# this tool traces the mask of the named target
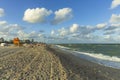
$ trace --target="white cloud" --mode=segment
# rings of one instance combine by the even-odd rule
[[[0,26],[4,26],[7,25],[7,21],[0,21]]]
[[[73,33],[77,31],[78,31],[79,25],[77,24],[73,24],[70,28],[70,32]]]
[[[69,32],[67,29],[63,28],[58,30],[60,36],[66,36]]]
[[[120,31],[120,23],[116,24],[111,24],[108,26],[106,26],[108,27],[104,29],[104,35],[108,35],[109,33],[109,35],[118,34]]]
[[[107,25],[107,23],[100,23],[102,24],[98,24],[95,26],[99,29],[105,28]]]
[[[48,10],[44,8],[37,8],[35,9],[27,9],[24,13],[24,15],[23,20],[28,22],[31,23],[42,23],[46,21],[47,20],[45,20],[47,16],[48,16],[53,12],[50,10]]]
[[[19,37],[21,39],[32,39],[32,38],[39,41],[42,40],[40,41],[44,41],[43,37],[44,39],[44,34],[40,32],[33,31],[29,32],[26,32],[25,28],[24,28],[21,26],[17,24],[9,24],[5,21],[0,21],[0,37],[2,37],[8,40],[11,39],[13,39],[15,37]]]
[[[112,15],[109,22],[112,23],[119,23],[120,21],[120,13],[119,15],[113,14]]]
[[[22,29],[21,26],[20,26],[17,24],[9,24],[7,25],[1,26],[0,32],[1,31],[5,33],[10,32],[11,32],[11,33],[16,31],[17,33],[17,31]]]
[[[9,38],[13,39],[11,38],[16,37],[18,36],[17,33],[19,30],[22,30],[22,27],[20,25],[16,24],[8,24],[0,26],[0,37],[3,37],[7,39]]]
[[[20,30],[17,32],[18,37],[22,39],[35,39],[43,37],[41,36],[43,35],[35,31],[32,31],[28,33],[24,32],[26,31]]]
[[[22,30],[20,30],[16,33],[20,39],[28,39],[29,35]]]
[[[102,24],[98,24],[94,26],[87,25],[83,26],[85,25],[73,24],[69,27],[65,28],[62,28],[55,31],[52,31],[50,32],[56,34],[52,37],[50,37],[54,40],[52,41],[58,40],[62,42],[63,41],[64,43],[64,41],[68,42],[70,41],[75,42],[79,41],[77,42],[89,42],[87,43],[92,42],[92,43],[95,42],[102,42],[100,43],[105,42],[114,42],[115,40],[116,39],[112,39],[114,38],[110,36],[112,35],[116,34],[115,35],[119,34],[120,30],[120,29],[117,29],[117,26],[120,26],[117,24],[113,24],[109,25],[106,23],[100,23]],[[116,28],[111,27],[112,25]],[[117,31],[118,33],[115,32]]]
[[[111,26],[120,27],[120,23],[116,24],[111,24]]]
[[[40,33],[35,32],[37,31],[33,31],[29,33],[29,37],[32,38],[37,38],[39,34]]]
[[[119,43],[120,41],[120,35],[115,35],[117,36],[112,37],[113,40]]]
[[[34,31],[26,32],[25,28],[24,28],[21,26],[17,24],[9,24],[5,21],[0,21],[0,37],[2,37],[6,40],[10,40],[16,37],[19,37],[21,40],[26,39],[30,39],[31,41],[32,38],[36,40],[44,42],[45,40],[44,39],[45,35],[42,33],[38,31],[39,32]]]
[[[51,35],[54,35],[55,33],[55,31],[53,29],[51,32]]]
[[[3,17],[4,15],[4,9],[0,8],[0,17]]]
[[[86,35],[92,33],[93,33],[97,30],[99,29],[95,27],[97,26],[93,27],[95,26],[86,25],[88,26],[80,26],[80,32],[79,33]]]
[[[72,16],[72,9],[70,8],[64,8],[62,9],[57,10],[59,11],[55,11],[55,17],[53,21],[52,20],[52,24],[58,24],[68,20],[72,18],[73,14]]]
[[[113,0],[111,5],[111,9],[113,9],[119,6],[120,4],[120,0]]]
[[[119,15],[113,14],[112,15],[109,21],[110,22],[109,25],[106,26],[103,32],[104,35],[111,35],[118,34],[120,31],[120,13]]]
[[[105,35],[104,37],[105,39],[109,39],[110,37],[110,35]]]

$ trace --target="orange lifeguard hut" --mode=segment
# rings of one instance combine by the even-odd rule
[[[18,37],[16,38],[14,38],[13,41],[14,45],[19,46],[20,46],[20,41]]]

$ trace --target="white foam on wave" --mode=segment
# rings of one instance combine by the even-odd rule
[[[75,51],[71,51],[70,48],[65,47],[63,46],[57,45],[57,47],[61,48],[61,49],[66,51],[78,57],[83,58],[96,63],[101,64],[106,66],[115,68],[120,69],[120,58],[116,56],[110,56],[99,53],[100,54],[90,53],[83,52]]]
[[[55,46],[58,47],[62,49],[66,49],[64,50],[69,49],[70,49],[70,48],[58,45]]]
[[[117,56],[112,56],[104,55],[100,53],[99,54],[89,53],[82,52],[74,51],[75,52],[86,55],[91,56],[91,57],[100,59],[105,60],[111,61],[120,62],[120,58],[116,57]]]

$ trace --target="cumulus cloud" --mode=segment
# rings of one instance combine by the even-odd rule
[[[26,32],[25,28],[24,28],[21,26],[17,24],[8,24],[6,25],[0,26],[0,37],[2,37],[6,39],[13,39],[15,37],[19,37],[21,39],[34,39],[39,41],[41,41],[39,40],[44,41],[43,38],[44,38],[44,34],[40,32],[33,31],[29,32]]]
[[[15,37],[19,37],[21,39],[32,39],[32,38],[36,40],[44,42],[45,35],[42,33],[38,31],[34,31],[26,32],[26,30],[25,29],[27,28],[24,28],[20,25],[16,24],[8,24],[7,21],[0,21],[0,37],[2,37],[8,40],[13,39]]]
[[[0,28],[0,37],[3,37],[8,39],[9,38],[17,37],[17,32],[20,30],[22,30],[22,27],[20,25],[16,24],[9,24],[5,25],[2,25]]]
[[[120,23],[116,23],[118,24],[111,24],[111,26],[120,27]]]
[[[17,36],[22,39],[35,39],[42,38],[42,34],[35,31],[32,31],[28,33],[24,32],[26,31],[20,30],[17,32]]]
[[[119,6],[120,4],[120,0],[113,0],[111,5],[111,9],[113,9]]]
[[[106,30],[112,30],[119,29],[120,28],[120,24],[119,23],[117,24],[111,24],[108,26],[106,26],[108,27],[104,29]]]
[[[21,25],[16,24],[10,24],[9,26],[8,24],[9,30],[14,31],[12,30],[17,31],[24,29],[20,26]]]
[[[120,25],[119,23],[111,24],[105,23],[101,23],[93,26],[89,25],[85,25],[73,24],[71,26],[64,28],[59,29],[57,30],[51,31],[51,35],[52,34],[54,33],[55,35],[50,37],[50,39],[54,41],[57,40],[59,42],[89,42],[87,43],[93,42],[97,42],[101,43],[99,42],[103,43],[102,42],[106,43],[113,42],[118,42],[120,41],[116,39],[115,36],[118,37],[120,33]]]
[[[109,22],[112,23],[119,23],[120,21],[120,13],[119,15],[113,14],[112,15]]]
[[[54,15],[55,13],[54,21],[53,19],[52,24],[58,24],[68,20],[72,18],[73,14],[72,16],[72,9],[70,8],[65,8],[61,9],[57,10],[59,11],[55,11]]]
[[[107,31],[113,30],[117,28],[116,26],[109,26],[104,30],[109,30]]]
[[[70,40],[68,41],[73,40],[78,40],[83,39],[81,40],[86,39],[86,40],[89,39],[89,40],[93,38],[94,37],[90,34],[93,32],[94,32],[94,27],[90,26],[81,26],[78,24],[73,24],[67,28],[63,28],[59,29],[56,31],[51,31],[51,34],[55,33],[54,34],[56,35],[52,36],[52,39],[55,39],[60,40],[58,39],[65,41],[66,40]]]
[[[23,39],[28,38],[28,34],[26,34],[23,30],[19,30],[17,33],[18,37]]]
[[[8,32],[12,32],[17,31],[22,29],[21,26],[20,26],[17,24],[7,24],[9,25],[1,26],[0,32],[1,31],[5,33]]]
[[[33,31],[28,34],[28,38],[37,38],[38,36],[42,36],[40,34],[35,31]]]
[[[105,28],[107,25],[107,23],[100,23],[102,24],[98,24],[95,26],[99,29]]]
[[[53,29],[51,32],[51,35],[54,35],[55,33],[55,31]]]
[[[97,28],[93,26],[88,25],[86,26],[80,26],[80,33],[86,35],[92,33],[94,33],[97,29]]]
[[[37,8],[35,9],[27,9],[24,13],[24,15],[23,20],[28,22],[31,23],[44,23],[46,21],[46,17],[50,15],[52,12],[51,10],[47,10],[46,8]]]
[[[70,32],[73,33],[77,31],[78,31],[79,25],[77,24],[73,24],[70,28]]]
[[[7,25],[7,21],[0,21],[0,26],[4,26]]]
[[[112,30],[104,32],[104,35],[110,35],[115,33],[115,31]]]
[[[61,37],[66,37],[71,38],[69,37],[74,37],[79,38],[77,37],[82,38],[80,37],[84,38],[82,37],[87,38],[89,38],[87,37],[91,38],[91,36],[87,36],[93,33],[97,30],[101,30],[96,28],[97,27],[91,26],[84,26],[77,24],[73,24],[67,28],[63,28],[59,29],[56,31],[52,31],[50,32],[55,34],[54,37],[59,37],[63,36]],[[58,34],[59,36],[57,36]]]
[[[111,24],[104,29],[104,35],[108,35],[109,33],[109,35],[118,34],[120,31],[120,24],[119,23],[117,24]]]
[[[70,41],[75,42],[73,41],[78,42],[76,41],[81,42],[114,42],[115,40],[113,35],[118,35],[120,32],[120,27],[119,29],[120,25],[118,24],[109,24],[109,25],[106,23],[101,23],[94,26],[86,25],[73,24],[70,26],[66,28],[62,28],[55,31],[51,31],[51,35],[52,34],[54,33],[55,35],[51,37],[50,37],[53,41],[56,40],[61,42],[61,41],[65,42],[63,41],[68,41],[68,42]]]
[[[111,36],[109,35],[105,35],[104,38],[106,39],[110,39]]]
[[[120,31],[120,22],[119,24],[120,20],[120,15],[112,14],[112,15],[109,21],[110,22],[108,26],[106,26],[103,32],[104,35],[111,35],[118,34]]]
[[[63,28],[58,30],[60,36],[64,36],[68,35],[69,31],[67,29]]]
[[[4,9],[0,8],[0,17],[3,17],[4,15]]]

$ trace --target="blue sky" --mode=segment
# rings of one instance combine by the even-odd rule
[[[2,37],[8,40],[9,40],[15,37],[19,37],[21,39],[31,39],[33,38],[37,41],[57,43],[84,43],[119,43],[120,39],[120,0],[75,0],[77,1],[69,0],[24,0],[26,1],[18,0],[14,0],[10,1],[6,0],[1,0],[0,3],[0,28],[1,26],[0,33],[0,37]]]

